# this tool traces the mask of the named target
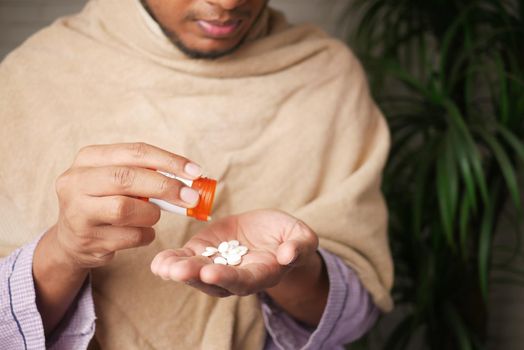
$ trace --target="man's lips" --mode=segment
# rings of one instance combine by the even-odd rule
[[[216,21],[198,20],[197,23],[199,26],[208,36],[218,38],[223,38],[231,36],[238,30],[242,21],[240,20],[229,20],[224,22]]]

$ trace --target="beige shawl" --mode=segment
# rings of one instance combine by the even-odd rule
[[[0,254],[5,254],[36,236],[56,221],[57,209],[53,180],[71,164],[78,148],[90,144],[144,141],[186,156],[203,165],[207,175],[219,180],[214,218],[259,208],[280,208],[302,219],[321,236],[321,246],[339,255],[355,270],[379,307],[386,312],[391,309],[392,266],[386,234],[387,213],[379,187],[389,145],[389,135],[383,118],[370,97],[361,66],[344,45],[330,38],[312,26],[288,26],[280,14],[269,11],[261,18],[245,46],[231,56],[214,61],[191,60],[185,57],[164,37],[154,33],[145,21],[135,0],[93,0],[79,15],[61,19],[32,37],[4,60],[0,67]],[[92,271],[97,320],[96,341],[102,349],[261,349],[265,332],[256,296],[219,299],[209,297],[185,285],[160,280],[150,273],[149,264],[155,254],[164,248],[179,247],[204,224],[166,212],[156,226],[157,239],[150,247],[120,252],[109,266]]]

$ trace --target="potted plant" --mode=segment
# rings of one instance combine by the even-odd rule
[[[375,97],[387,117],[391,129],[393,142],[389,161],[385,170],[383,188],[390,211],[390,236],[396,271],[394,294],[397,306],[401,309],[400,318],[384,341],[383,348],[389,350],[410,348],[418,338],[418,345],[428,349],[479,349],[484,347],[487,333],[487,297],[490,285],[490,271],[500,267],[507,273],[504,280],[524,284],[521,273],[510,267],[519,253],[520,231],[515,223],[514,247],[495,247],[494,239],[497,226],[505,214],[507,205],[513,206],[518,218],[522,218],[521,193],[517,181],[518,168],[524,160],[524,1],[460,0],[358,0],[347,16],[354,16],[356,8],[361,19],[351,43],[368,69]]]

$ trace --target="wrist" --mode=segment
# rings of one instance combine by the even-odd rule
[[[39,273],[43,275],[53,275],[57,277],[67,278],[69,276],[83,280],[90,270],[81,266],[71,253],[68,252],[58,238],[58,230],[57,225],[54,225],[46,232],[36,247],[33,268],[35,275]]]
[[[33,273],[37,307],[41,315],[45,333],[50,334],[57,326],[74,299],[87,277],[89,270],[84,268],[80,268],[58,245],[56,227],[51,227],[44,235],[39,242],[34,252],[32,269]]]
[[[290,266],[288,270],[277,285],[267,290],[270,295],[282,292],[282,294],[288,295],[294,291],[303,295],[308,295],[304,291],[312,290],[309,288],[317,289],[321,288],[324,283],[324,280],[329,283],[327,279],[327,272],[325,271],[324,262],[319,253],[316,251],[302,261],[305,262],[299,266]]]
[[[284,310],[294,318],[311,326],[315,326],[319,323],[324,311],[327,302],[329,291],[329,280],[326,267],[323,260],[318,252],[314,252],[311,256],[307,258],[305,263],[293,268],[284,276],[279,284],[272,288],[266,290],[266,293]]]
[[[316,251],[302,261],[305,262],[299,266],[291,266],[276,286],[265,291],[273,298],[284,301],[287,303],[292,302],[300,303],[302,300],[315,298],[316,296],[329,289],[329,284],[324,263],[319,253]]]

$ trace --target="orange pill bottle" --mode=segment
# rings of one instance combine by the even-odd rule
[[[191,217],[201,221],[207,221],[211,220],[212,208],[216,189],[217,181],[209,178],[203,177],[193,180],[184,179],[169,173],[158,171],[162,174],[166,176],[182,182],[186,185],[198,191],[200,198],[196,207],[192,208],[184,208],[162,200],[154,198],[149,198],[149,202],[153,203],[160,207],[163,210]]]

